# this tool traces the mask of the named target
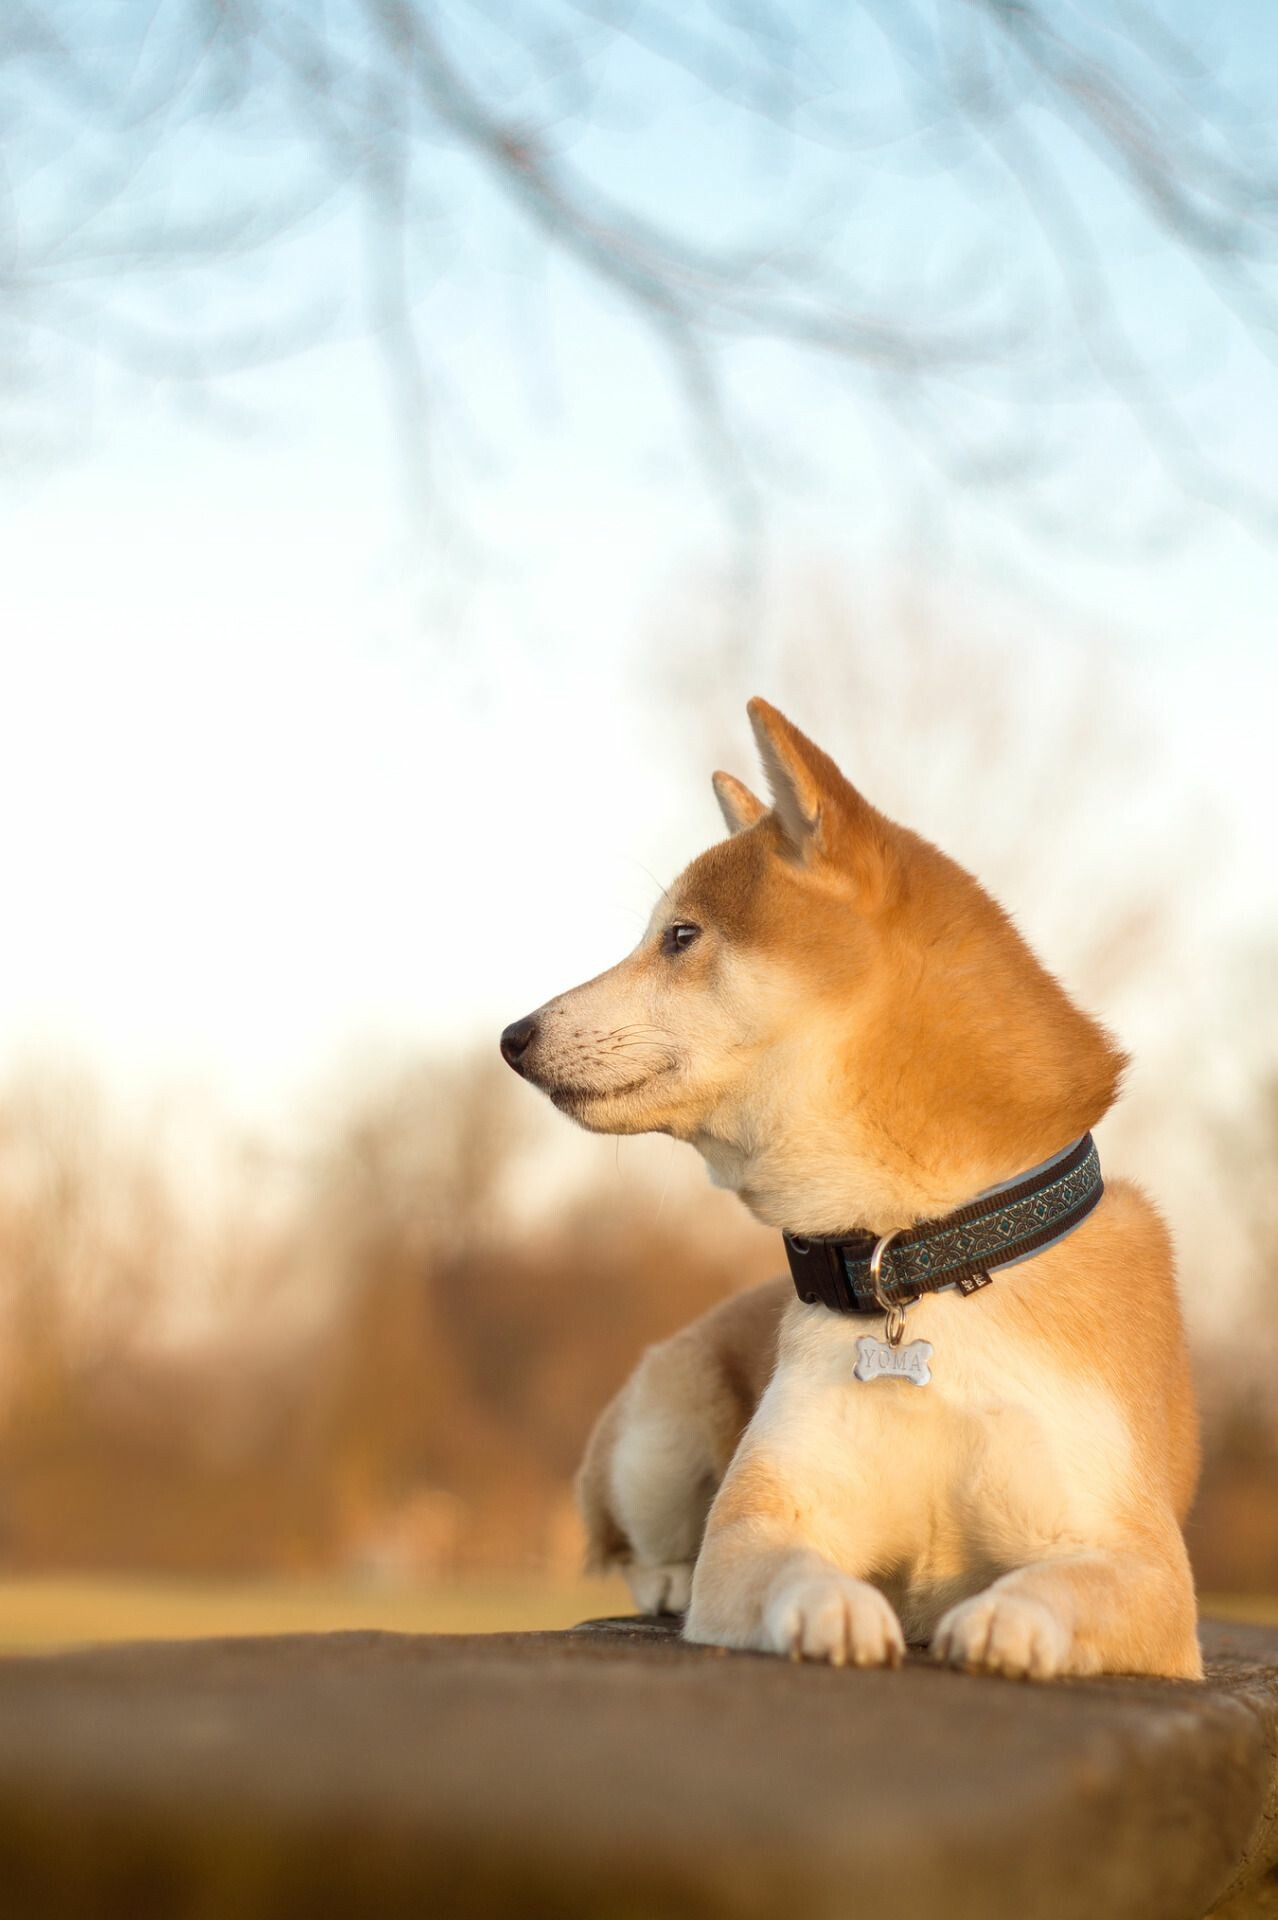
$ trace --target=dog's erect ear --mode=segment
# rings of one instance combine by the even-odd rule
[[[778,711],[760,698],[751,700],[747,708],[773,799],[775,814],[792,852],[807,865],[828,863],[843,870],[855,882],[867,905],[882,895],[888,867],[887,823],[846,779],[832,760]]]
[[[716,771],[712,776],[712,783],[722,814],[731,834],[735,834],[751,827],[766,813],[767,808],[742,782],[726,772]]]

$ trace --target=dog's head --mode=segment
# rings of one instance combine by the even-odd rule
[[[720,1182],[735,1187],[763,1218],[812,1233],[858,1225],[857,1214],[891,1225],[947,1206],[1060,1145],[1093,1121],[1112,1099],[1122,1058],[1039,965],[999,908],[969,875],[926,842],[877,813],[818,747],[767,703],[755,699],[748,707],[772,797],[770,808],[727,773],[714,775],[715,790],[732,837],[698,857],[663,895],[637,948],[616,966],[507,1027],[500,1043],[507,1062],[584,1127],[604,1133],[664,1132],[695,1143]]]

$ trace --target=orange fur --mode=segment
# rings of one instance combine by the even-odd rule
[[[1041,1677],[1061,1671],[1198,1672],[1192,1587],[1180,1529],[1197,1473],[1197,1428],[1167,1233],[1150,1202],[1117,1180],[1082,1228],[972,1297],[929,1295],[910,1310],[910,1335],[934,1342],[933,1386],[852,1380],[853,1343],[876,1322],[783,1303],[785,1288],[732,1300],[648,1356],[592,1436],[579,1485],[596,1563],[622,1563],[644,1604],[689,1606],[690,1638],[873,1663],[900,1657],[903,1630],[952,1662]],[[585,1126],[604,1131],[661,1130],[690,1142],[763,1221],[798,1232],[887,1231],[941,1215],[1057,1151],[1097,1122],[1116,1097],[1125,1059],[1107,1032],[1075,1005],[974,878],[930,844],[879,814],[784,716],[757,700],[750,710],[774,798],[770,810],[728,775],[715,780],[732,838],[699,856],[668,892],[642,943],[620,966],[542,1008],[521,1070]],[[670,926],[692,926],[693,939],[672,949]]]

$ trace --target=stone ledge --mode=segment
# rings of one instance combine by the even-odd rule
[[[668,1629],[607,1621],[563,1634],[425,1637],[365,1633],[153,1645],[0,1662],[0,1901],[4,1914],[140,1920],[153,1913],[259,1920],[384,1915],[630,1920],[645,1916],[805,1916],[805,1920],[1190,1920],[1266,1912],[1265,1878],[1278,1860],[1278,1633],[1242,1626],[1205,1626],[1206,1685],[1111,1679],[1039,1687],[957,1675],[913,1658],[900,1673],[838,1671],[684,1646]]]

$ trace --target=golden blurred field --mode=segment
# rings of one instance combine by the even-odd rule
[[[337,1580],[283,1581],[198,1581],[121,1578],[12,1578],[0,1582],[0,1654],[27,1654],[130,1641],[370,1630],[406,1633],[489,1633],[564,1629],[587,1619],[633,1612],[628,1591],[619,1579],[560,1581],[506,1575],[446,1582],[435,1586],[392,1586]],[[1204,1614],[1278,1625],[1278,1595],[1208,1596],[1201,1601]]]
[[[428,1587],[390,1586],[334,1580],[292,1581],[197,1581],[118,1578],[12,1578],[0,1582],[0,1653],[31,1653],[122,1641],[367,1630],[418,1633],[541,1631],[569,1627],[585,1619],[632,1611],[629,1596],[620,1580],[601,1579],[558,1582],[509,1576],[473,1579]]]

